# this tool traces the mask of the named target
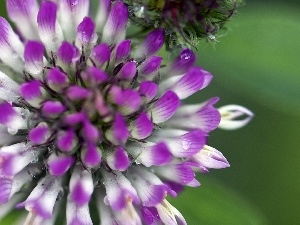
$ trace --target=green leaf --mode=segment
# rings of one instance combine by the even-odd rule
[[[14,210],[11,212],[2,219],[0,220],[0,224],[3,225],[12,225],[23,224],[19,222],[21,222],[21,219],[25,219],[26,217],[26,212],[25,214],[24,210]]]
[[[215,76],[214,82],[218,85],[222,85],[233,92],[242,94],[274,109],[286,112],[291,112],[297,115],[300,111],[300,76],[299,55],[300,51],[299,36],[300,32],[299,17],[299,12],[297,7],[292,8],[286,4],[270,3],[258,3],[251,5],[249,0],[249,4],[241,8],[239,15],[234,18],[231,24],[229,24],[230,30],[225,37],[220,37],[218,42],[213,46],[207,43],[203,43],[199,48],[199,64],[214,74]]]
[[[200,179],[202,184],[199,188],[187,188],[177,199],[170,199],[170,201],[183,215],[189,225],[263,225],[267,224],[265,219],[257,209],[239,195],[223,185],[211,179],[201,177]]]

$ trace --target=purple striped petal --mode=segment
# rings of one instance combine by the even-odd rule
[[[149,81],[145,81],[141,83],[138,90],[140,94],[144,99],[144,100],[146,103],[151,101],[151,100],[155,98],[156,94],[157,94],[158,86],[156,83]]]
[[[207,87],[211,82],[213,78],[213,75],[206,71],[201,68],[202,72],[204,75],[204,81],[202,86],[200,90],[201,90]]]
[[[12,188],[12,184],[13,182],[11,178],[5,176],[1,176],[0,179],[0,203],[3,204],[8,202],[10,194]]]
[[[81,52],[85,52],[83,53],[87,56],[90,54],[91,50],[97,42],[98,36],[95,32],[95,27],[94,23],[92,19],[88,17],[84,17],[82,22],[78,25],[77,30],[77,32],[75,44]]]
[[[156,56],[152,56],[144,62],[141,66],[140,71],[141,75],[147,76],[145,77],[150,77],[151,75],[159,70],[161,63],[163,59],[162,57]]]
[[[7,176],[13,176],[20,172],[23,169],[34,159],[33,157],[34,153],[32,149],[29,149],[29,147],[22,143],[18,143],[20,144],[15,144],[10,146],[6,146],[1,148],[0,157],[0,171],[2,175]],[[16,152],[7,152],[7,150],[11,150]]]
[[[134,113],[140,109],[141,103],[141,98],[138,92],[134,90],[130,89],[125,89],[118,93],[115,97],[115,101],[118,106],[119,112],[126,116]]]
[[[164,33],[163,29],[158,29],[154,30],[147,35],[144,41],[138,49],[136,55],[137,53],[137,57],[149,57],[155,54],[160,50],[164,43]]]
[[[88,171],[84,169],[83,169],[81,165],[77,165],[73,170],[69,185],[70,191],[70,200],[72,200],[76,205],[81,206],[85,205],[89,202],[94,189],[92,174]]]
[[[124,65],[121,69],[118,74],[121,79],[130,80],[135,76],[136,72],[137,71],[135,62],[128,62],[124,64]]]
[[[110,51],[109,46],[105,43],[101,43],[93,48],[92,53],[91,51],[90,59],[94,65],[95,66],[102,69],[106,66],[110,59]]]
[[[118,114],[116,114],[111,128],[105,133],[106,138],[111,142],[116,145],[123,145],[127,140],[129,136],[129,131],[128,131],[126,123],[122,115]]]
[[[121,146],[119,146],[111,153],[107,155],[106,160],[107,163],[112,170],[125,171],[128,167],[130,165],[130,161],[126,152]]]
[[[82,75],[81,73],[82,78],[88,85],[92,86],[103,83],[108,80],[108,74],[102,70],[97,68],[98,67],[88,67],[86,71],[87,72],[82,72]]]
[[[2,102],[0,102],[0,123],[13,130],[9,131],[11,130],[8,130],[9,133],[13,134],[17,133],[18,129],[20,129],[25,128],[26,124],[26,123],[21,116],[8,102],[4,101]],[[16,132],[11,132],[14,130]]]
[[[88,17],[84,17],[82,22],[78,25],[77,30],[77,38],[83,43],[87,42],[91,42],[95,35],[95,27],[94,23],[92,19]]]
[[[25,46],[24,56],[25,62],[25,70],[35,77],[40,77],[39,74],[43,71],[44,65],[43,61],[44,49],[44,45],[41,43],[37,41],[28,41]]]
[[[172,75],[178,75],[183,74],[189,71],[190,69],[194,64],[196,60],[196,56],[192,50],[187,48],[185,49],[183,49],[180,54],[173,62],[170,67],[170,72],[168,72]]]
[[[61,92],[63,88],[67,87],[69,84],[69,79],[67,75],[59,70],[58,68],[53,68],[51,69],[50,69],[46,77],[46,81],[49,87],[53,90],[59,92]]]
[[[155,167],[154,170],[159,176],[167,180],[173,181],[183,185],[191,186],[190,183],[192,183],[194,181],[196,181],[195,176],[195,174],[189,165],[185,163],[180,163],[182,164],[172,164],[160,167]],[[193,183],[193,186],[198,186],[201,184],[197,183]]]
[[[41,104],[44,100],[43,93],[43,89],[39,80],[31,80],[31,81],[23,83],[20,86],[20,92],[22,96],[30,105],[34,107],[39,108]]]
[[[204,133],[200,130],[193,130],[179,137],[178,138],[178,146],[172,144],[168,146],[171,150],[173,155],[177,156],[178,157],[187,157],[195,154],[201,150],[205,144],[206,142],[206,134]]]
[[[160,221],[161,221],[158,214],[157,209],[153,207],[141,207],[141,216],[142,220],[145,224],[146,225],[152,225]]]
[[[46,143],[50,137],[51,135],[50,130],[47,124],[48,123],[42,122],[35,127],[30,130],[29,135],[29,139],[32,143],[36,145],[40,145]]]
[[[24,38],[28,40],[38,40],[39,38],[37,31],[37,27],[36,20],[39,6],[38,5],[36,0],[7,0],[6,2],[6,6],[8,14],[10,18],[15,24],[18,29],[21,33]]]
[[[153,122],[156,123],[161,123],[166,121],[170,118],[171,118],[177,109],[180,103],[180,101],[178,97],[174,92],[170,91],[168,91],[154,104],[149,114],[152,119]]]
[[[69,126],[74,126],[79,124],[85,120],[86,118],[86,117],[83,113],[79,112],[77,113],[72,113],[64,116],[64,118],[63,123]]]
[[[164,185],[165,184],[168,186],[169,190],[168,194],[169,193],[172,197],[178,197],[176,196],[184,190],[184,185],[182,185],[172,181],[164,181]]]
[[[91,123],[89,120],[85,120],[83,124],[82,135],[86,141],[96,143],[100,140],[100,132],[97,127],[92,124]]]
[[[138,204],[140,201],[135,189],[133,187],[130,182],[122,173],[118,171],[114,171],[114,173],[110,173],[103,170],[102,169],[102,173],[107,196],[105,198],[105,203],[109,204],[113,210],[117,210],[118,211],[124,209],[127,205],[129,203],[132,201]]]
[[[80,54],[78,48],[75,46],[69,43],[70,42],[63,41],[57,51],[57,57],[58,59],[57,64],[61,66],[64,70],[67,70],[71,65],[76,63],[79,59],[80,58]]]
[[[185,157],[190,157],[197,153],[202,149],[206,142],[206,133],[205,133],[200,130],[193,130],[188,132],[179,130],[170,130],[166,129],[163,131],[156,131],[150,139],[155,142],[160,141],[164,141],[170,150],[173,155],[180,158]]]
[[[132,137],[139,140],[141,139],[145,139],[147,137],[152,133],[153,127],[153,123],[145,112],[142,112],[137,118],[131,125],[131,137]]]
[[[41,110],[42,110],[43,115],[44,115],[50,118],[55,118],[59,117],[62,113],[66,111],[66,107],[59,101],[53,101],[49,100],[49,101],[44,102]]]
[[[112,8],[106,23],[103,29],[102,37],[102,41],[107,43],[110,44],[117,43],[125,39],[126,26],[128,19],[128,10],[125,4],[121,1],[117,1],[112,7]]]
[[[69,152],[73,151],[76,146],[78,142],[78,140],[74,131],[75,130],[70,129],[65,131],[60,131],[57,136],[56,143],[57,147],[62,151],[65,152]]]
[[[94,105],[96,109],[98,114],[100,115],[104,122],[111,122],[113,119],[113,117],[111,113],[112,111],[113,110],[109,107],[104,99],[104,97],[99,91],[96,95]]]
[[[90,91],[88,89],[75,85],[74,86],[70,86],[67,90],[66,92],[66,96],[71,100],[74,101],[78,101],[85,100],[90,95]]]
[[[145,144],[133,144],[129,146],[128,146],[127,150],[131,155],[135,157],[135,159],[138,163],[142,163],[144,166],[148,167],[156,165],[157,166],[161,166],[166,164],[170,162],[173,158],[168,147],[165,143],[161,142],[156,144],[147,142],[149,143]]]
[[[50,1],[43,1],[39,10],[37,18],[38,28],[39,35],[47,50],[48,51],[56,52],[58,47],[59,46],[60,46],[63,40],[63,35],[62,30],[56,19],[57,17],[57,8],[56,4]]]
[[[202,167],[209,168],[217,169],[226,168],[230,166],[227,160],[220,151],[216,150],[216,149],[206,145],[203,149],[192,157],[192,160],[198,164]]]
[[[147,170],[146,169],[133,167],[129,171],[127,175],[128,178],[136,190],[141,200],[143,206],[145,206],[149,207],[154,206],[163,201],[167,193],[167,186],[163,184],[161,180],[155,175],[151,172]]]
[[[221,117],[219,112],[213,105],[220,99],[216,97],[211,99],[210,99],[205,102],[201,104],[193,105],[187,105],[180,107],[172,118],[167,122],[167,126],[178,129],[190,130],[195,129],[199,129],[204,132],[207,133],[217,128],[220,122]]]
[[[116,64],[120,63],[120,62],[124,61],[129,57],[131,48],[131,40],[125,40],[123,41],[122,41],[116,46],[114,51],[113,52],[114,60]]]
[[[184,99],[190,96],[200,90],[203,85],[204,81],[204,75],[201,69],[199,68],[194,67],[187,72],[171,89],[174,93],[175,92],[180,99]]]
[[[69,169],[72,165],[74,163],[75,159],[73,156],[57,155],[56,153],[52,153],[50,157],[48,158],[47,163],[49,167],[49,173],[55,176],[61,176],[65,174]]]
[[[81,153],[81,159],[82,161],[85,165],[86,166],[90,168],[97,167],[101,162],[101,152],[99,148],[93,143],[91,142],[89,142],[82,148]]]
[[[54,206],[55,203],[58,195],[61,190],[61,178],[59,177],[54,177],[50,175],[49,175],[44,178],[40,180],[38,184],[33,190],[25,201],[17,205],[18,208],[21,207],[25,206],[26,210],[33,212],[39,216],[43,218],[51,218]],[[46,202],[47,204],[44,203]]]

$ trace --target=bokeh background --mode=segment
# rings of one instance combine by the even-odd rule
[[[185,216],[189,225],[293,225],[300,224],[300,105],[300,5],[299,0],[283,0],[261,1],[247,0],[244,6],[240,7],[239,12],[228,25],[228,32],[217,40],[215,44],[204,42],[198,47],[198,64],[215,75],[214,80],[208,88],[188,101],[199,102],[214,96],[221,96],[218,106],[235,103],[245,106],[255,112],[255,117],[249,125],[239,130],[233,131],[218,130],[212,133],[209,138],[209,144],[222,151],[232,165],[229,169],[212,171],[208,174],[197,175],[202,185],[199,189],[188,188],[179,198],[170,200]],[[0,5],[1,15],[5,15],[5,1],[1,0]],[[3,220],[0,224],[12,224],[10,217]]]
[[[193,225],[201,224],[206,225],[257,225],[261,224],[280,225],[293,225],[300,224],[300,181],[299,177],[300,167],[300,45],[300,1],[254,1],[248,0],[243,7],[240,7],[238,15],[228,24],[229,29],[225,36],[218,38],[219,43],[213,44],[202,43],[199,49],[199,64],[214,74],[213,84],[206,90],[196,96],[192,101],[200,100],[216,95],[221,97],[219,106],[234,103],[245,106],[255,113],[254,120],[247,126],[237,131],[225,131],[219,130],[211,134],[208,143],[224,153],[232,166],[225,170],[212,171],[207,175],[198,175],[203,187],[196,190],[190,190],[173,203],[186,215],[188,221]]]

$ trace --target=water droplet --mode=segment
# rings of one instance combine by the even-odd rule
[[[143,6],[135,5],[133,10],[136,17],[140,18],[144,18],[145,16],[145,7]]]
[[[18,132],[18,129],[14,127],[8,127],[7,130],[9,134],[14,135]]]
[[[183,54],[181,56],[182,61],[183,60],[189,60],[191,58],[191,54],[187,53]]]

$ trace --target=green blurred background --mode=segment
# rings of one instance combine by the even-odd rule
[[[192,101],[198,101],[216,95],[221,97],[218,106],[234,103],[245,106],[255,113],[254,120],[247,126],[237,131],[228,131],[218,130],[210,135],[209,144],[222,151],[232,166],[227,170],[212,171],[207,175],[198,175],[203,187],[196,190],[190,190],[173,203],[186,215],[188,221],[193,225],[201,224],[208,225],[246,225],[250,224],[293,225],[300,224],[300,181],[299,177],[300,167],[300,71],[300,1],[253,1],[248,0],[244,6],[239,8],[239,13],[228,25],[229,29],[225,36],[219,38],[216,44],[203,43],[199,48],[199,64],[214,74],[213,84],[206,90],[196,96]]]
[[[189,100],[197,103],[213,96],[221,96],[218,106],[235,103],[245,106],[255,112],[255,117],[249,125],[239,130],[233,131],[218,130],[212,133],[209,138],[209,145],[214,146],[226,156],[232,166],[228,169],[212,171],[208,174],[198,176],[202,186],[197,189],[188,188],[178,199],[170,200],[184,215],[190,225],[293,225],[300,224],[300,165],[300,61],[300,5],[299,0],[255,1],[248,0],[244,6],[240,7],[238,15],[228,24],[229,30],[223,37],[218,38],[218,43],[214,44],[204,42],[198,47],[199,56],[198,64],[214,74],[214,80],[208,88]],[[1,14],[4,15],[4,1],[0,1]]]

